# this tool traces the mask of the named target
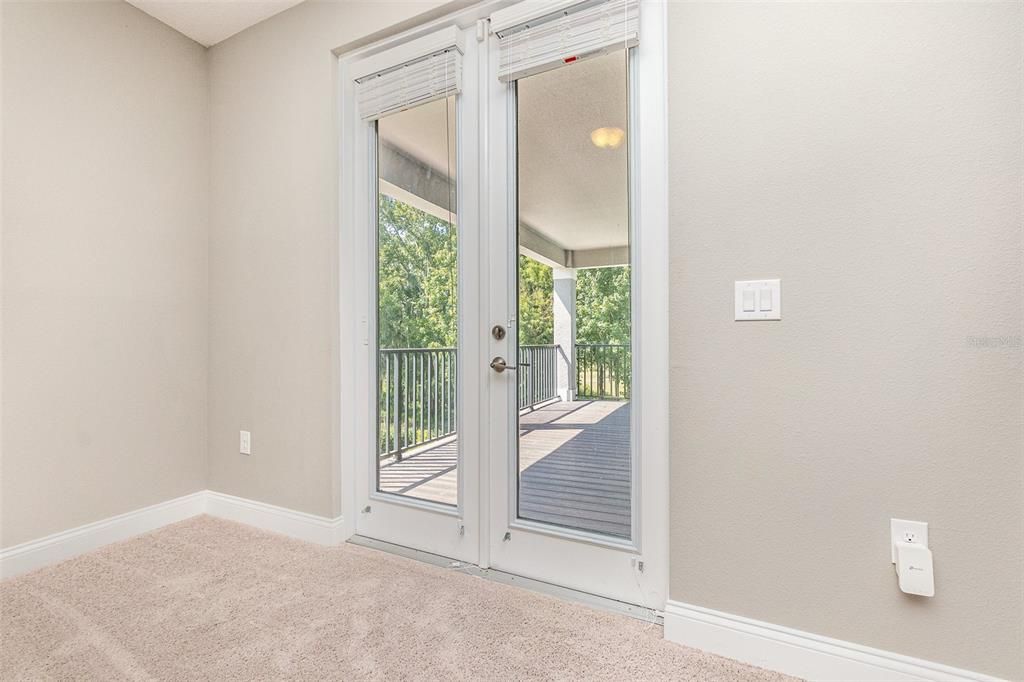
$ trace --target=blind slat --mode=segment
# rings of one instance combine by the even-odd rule
[[[639,40],[640,0],[602,0],[598,2],[583,2],[553,14],[540,15],[533,19],[499,31],[500,49],[499,79],[507,82],[545,71],[587,57],[636,46]]]
[[[461,92],[462,70],[461,52],[456,47],[452,47],[396,66],[381,72],[361,78],[356,81],[356,95],[360,117],[365,120],[372,120]]]

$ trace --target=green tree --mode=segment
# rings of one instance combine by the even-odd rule
[[[409,205],[382,194],[379,201],[378,240],[378,331],[381,348],[427,348],[454,347],[457,342],[458,271],[457,248],[457,230],[450,223]]]
[[[552,294],[553,280],[552,269],[524,255],[519,255],[519,310],[518,319],[519,339],[520,345],[544,345],[553,343],[553,317]]]
[[[381,348],[427,348],[454,347],[457,342],[458,274],[457,231],[449,222],[382,194],[379,201],[378,252],[378,330]],[[630,340],[630,270],[628,266],[578,270],[577,276],[577,342],[587,344],[628,344]],[[519,255],[519,303],[518,326],[520,343],[524,345],[553,344],[552,269],[524,255]]]
[[[631,336],[631,282],[629,266],[581,269],[577,273],[576,301],[577,311],[577,342],[584,344],[629,344]]]

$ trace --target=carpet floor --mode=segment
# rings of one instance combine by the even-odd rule
[[[663,641],[660,627],[473,576],[356,546],[320,547],[203,515],[0,583],[0,680],[147,680],[360,679],[419,680],[607,679],[622,680],[784,680],[790,678]]]

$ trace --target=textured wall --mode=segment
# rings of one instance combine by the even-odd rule
[[[2,494],[0,544],[5,547],[205,488],[206,438],[208,103],[205,51],[200,46],[129,5],[119,2],[3,2],[3,329]]]
[[[1024,679],[1022,437],[1022,268],[1021,3],[672,3],[670,12],[672,455],[671,598],[1009,678]],[[932,600],[900,594],[889,559],[888,526],[890,516],[929,521],[938,592]],[[781,322],[732,322],[732,281],[781,276],[784,318]]]
[[[438,2],[413,0],[408,2],[305,2],[215,46],[209,51],[212,100],[212,200],[210,246],[210,395],[209,430],[210,488],[331,518],[340,513],[337,434],[338,384],[338,277],[336,62],[332,50],[438,6]],[[238,429],[251,430],[253,454],[249,457],[238,455]]]
[[[1024,524],[1022,484],[1021,4],[1003,3],[671,3],[670,56],[672,275],[672,598],[1005,677],[1022,679]],[[3,288],[2,547],[206,487],[329,517],[339,513],[337,421],[337,165],[334,48],[436,7],[439,2],[316,2],[311,0],[227,40],[208,52],[123,3],[3,3]],[[888,558],[888,518],[929,520],[938,594],[928,601],[899,594]],[[776,323],[732,322],[732,280],[781,276],[786,319]],[[253,456],[236,453],[239,428],[253,431]],[[991,537],[1001,538],[1002,559],[989,562]]]

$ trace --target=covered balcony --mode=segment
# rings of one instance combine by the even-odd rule
[[[519,514],[523,518],[622,537],[630,536],[630,354],[628,346],[607,344],[576,344],[568,354],[558,345],[521,346],[519,356],[519,438],[518,467],[520,474]],[[379,490],[452,505],[457,503],[456,353],[454,349],[407,349],[381,351],[382,382],[388,387],[381,405]],[[572,389],[560,396],[559,372],[573,377]]]
[[[596,58],[573,70],[555,70],[521,85],[517,90],[518,306],[512,331],[518,339],[518,513],[522,518],[620,537],[631,536],[631,290],[626,122],[626,71],[621,55]],[[454,314],[457,187],[455,111],[451,102],[418,107],[381,122],[378,130],[380,211],[379,254],[380,345],[378,364],[378,490],[446,504],[457,503],[458,478],[457,357]],[[567,111],[566,102],[602,101],[608,106]],[[423,135],[424,130],[449,130],[447,135]]]

